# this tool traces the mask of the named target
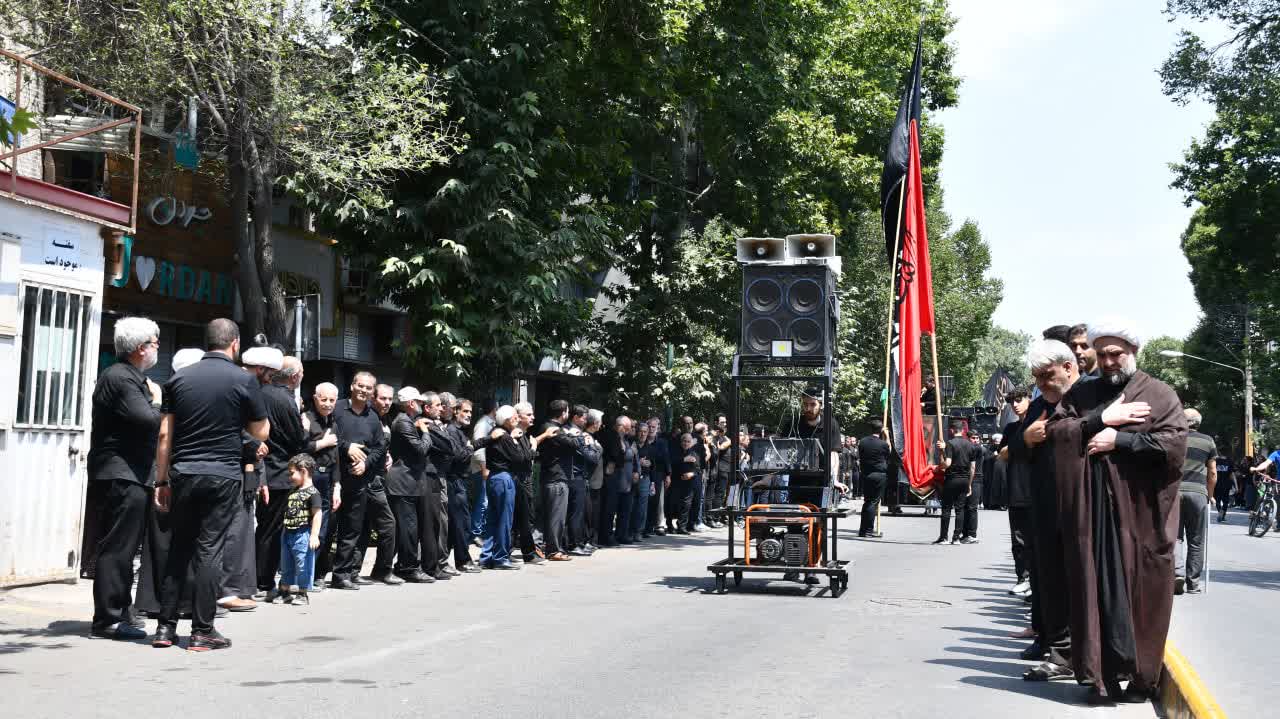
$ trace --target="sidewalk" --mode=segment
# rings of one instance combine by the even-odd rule
[[[1188,659],[1229,717],[1259,717],[1272,715],[1275,711],[1273,666],[1280,655],[1280,534],[1270,532],[1262,538],[1249,537],[1247,533],[1248,514],[1243,510],[1231,510],[1226,524],[1216,523],[1216,511],[1211,522],[1208,548],[1210,579],[1206,592],[1198,595],[1184,595],[1176,598],[1170,640]]]

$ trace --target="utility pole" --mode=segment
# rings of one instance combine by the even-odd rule
[[[1244,315],[1244,339],[1243,357],[1245,426],[1244,431],[1245,456],[1254,456],[1253,431],[1253,385],[1250,344],[1249,307],[1246,303]]]

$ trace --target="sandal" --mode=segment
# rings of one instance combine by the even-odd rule
[[[1045,661],[1024,673],[1022,677],[1024,681],[1043,682],[1058,679],[1068,679],[1074,677],[1074,673],[1072,669],[1064,665],[1056,664],[1049,661]]]

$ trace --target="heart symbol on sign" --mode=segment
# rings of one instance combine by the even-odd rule
[[[156,263],[153,258],[142,256],[138,256],[135,261],[135,274],[142,290],[145,291],[154,278],[156,269]]]

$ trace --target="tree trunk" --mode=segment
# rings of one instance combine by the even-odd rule
[[[241,119],[237,117],[230,120],[233,126],[228,134],[228,146],[229,174],[231,182],[231,216],[236,235],[236,276],[244,316],[242,326],[243,345],[251,346],[250,338],[264,330],[264,308],[262,288],[255,263],[254,243],[251,233],[249,200],[252,181],[246,156],[245,137]]]
[[[287,335],[287,310],[282,286],[275,270],[274,248],[271,236],[271,223],[273,212],[273,195],[274,178],[267,168],[261,167],[256,169],[258,181],[252,209],[253,219],[254,246],[256,251],[256,271],[262,292],[265,330],[272,343],[284,343]]]

